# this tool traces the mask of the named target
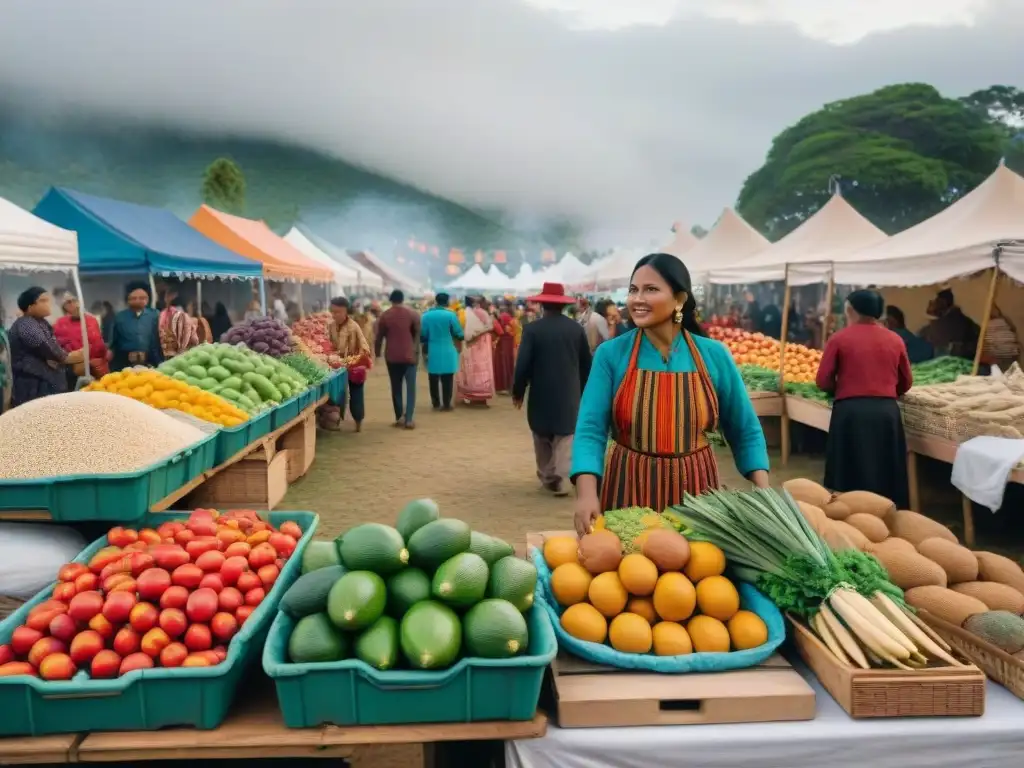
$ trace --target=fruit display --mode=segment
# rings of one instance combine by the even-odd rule
[[[234,325],[223,335],[220,341],[232,345],[242,344],[255,352],[279,358],[292,351],[293,344],[290,330],[287,325],[272,317],[261,317],[241,322]]]
[[[698,497],[687,496],[678,510],[692,530],[691,547],[701,540],[719,545],[734,565],[735,571],[756,584],[781,609],[803,619],[842,665],[861,668],[888,667],[910,671],[930,666],[964,666],[913,612],[913,588],[904,593],[899,585],[938,577],[938,565],[929,575],[924,556],[894,552],[893,564],[904,564],[906,581],[895,567],[886,573],[887,559],[860,550],[883,545],[884,518],[898,516],[891,501],[865,491],[834,495],[810,480],[788,480],[783,493],[768,488],[744,492],[717,491]],[[901,526],[921,532],[919,520],[901,520]]]
[[[460,520],[440,517],[437,505],[429,499],[411,501],[399,514],[394,527],[376,523],[357,525],[332,542],[311,542],[302,560],[303,573],[284,595],[279,608],[296,622],[288,639],[287,654],[290,663],[308,663],[357,659],[380,671],[404,668],[427,670],[446,669],[461,658],[507,659],[525,653],[530,642],[524,613],[532,608],[538,574],[532,564],[515,556],[512,547],[504,541],[474,530]]]
[[[285,355],[280,358],[282,362],[290,367],[303,376],[307,383],[311,385],[319,384],[327,378],[330,374],[330,370],[326,365],[322,365],[306,354],[296,352]]]
[[[7,643],[0,646],[0,676],[29,675],[48,681],[115,678],[140,669],[216,666],[225,660],[233,638],[272,589],[285,563],[295,552],[303,531],[296,522],[285,522],[277,529],[251,511],[239,510],[221,513],[211,510],[195,510],[187,519],[162,522],[156,528],[132,529],[118,526],[109,530],[106,545],[84,562],[71,562],[61,567],[50,598],[33,606],[24,623],[13,630]]]
[[[160,410],[175,410],[187,413],[201,420],[225,427],[239,426],[250,418],[249,414],[238,406],[224,398],[149,368],[133,368],[107,374],[82,389],[87,392],[104,392],[128,397]]]
[[[681,530],[681,520],[670,513],[657,513],[649,508],[634,507],[614,510],[610,510],[596,519],[593,527],[594,531],[609,530],[618,537],[626,554],[639,551],[643,544],[646,532],[653,529],[663,528]]]
[[[809,524],[837,548],[860,549],[874,557],[886,571],[892,583],[904,590],[905,604],[968,631],[1009,654],[1016,654],[1024,662],[1024,619],[1019,617],[1024,610],[1024,569],[1014,560],[992,552],[972,551],[961,545],[956,536],[945,526],[919,513],[899,509],[888,499],[863,490],[834,495],[811,480],[795,479],[783,484],[796,501]]]
[[[323,363],[333,369],[337,369],[343,366],[341,358],[337,355],[329,336],[329,328],[333,318],[329,312],[322,312],[308,315],[292,324],[291,329],[296,341],[297,348],[319,362]]]
[[[751,365],[771,371],[779,372],[781,363],[781,342],[759,333],[751,333],[741,329],[718,326],[709,326],[708,331],[709,336],[725,344],[730,351],[738,366]],[[822,352],[790,341],[785,348],[785,368],[783,372],[785,380],[801,383],[813,383],[821,358]]]
[[[162,373],[225,399],[251,414],[280,403],[307,389],[309,385],[305,378],[295,369],[273,357],[256,352],[243,345],[218,343],[200,345],[164,363],[157,369]]]
[[[624,541],[609,530],[597,530],[578,539],[569,535],[548,536],[538,555],[550,571],[549,591],[560,612],[560,626],[570,637],[593,644],[606,645],[620,653],[666,657],[748,650],[763,646],[770,640],[767,624],[757,613],[742,608],[740,592],[725,574],[727,562],[723,551],[713,543],[690,541],[671,526],[649,526],[632,540],[632,552],[624,552]]]
[[[30,480],[63,476],[99,476],[140,471],[205,440],[208,436],[193,425],[185,423],[133,399],[105,392],[91,391],[58,394],[35,399],[0,414],[0,480]],[[74,450],[72,446],[87,446],[88,450]]]

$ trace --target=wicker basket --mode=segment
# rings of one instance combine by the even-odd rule
[[[948,414],[918,404],[901,401],[900,405],[903,415],[904,426],[907,431],[938,437],[958,445],[972,438],[982,436],[1006,437],[1017,439],[1024,437],[1024,421],[1013,424],[996,424],[971,418],[965,414]]]
[[[1020,699],[1024,699],[1024,661],[1020,660],[961,628],[936,617],[924,611],[919,611],[920,617],[953,648],[985,672],[988,677],[1002,685]]]
[[[17,598],[0,595],[0,622],[5,620],[22,606],[25,601]]]

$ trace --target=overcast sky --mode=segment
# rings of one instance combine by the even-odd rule
[[[732,204],[745,177],[759,166],[774,134],[821,104],[895,82],[926,81],[955,96],[996,83],[1024,85],[1024,0],[424,0],[20,0],[0,0],[0,90],[20,89],[40,105],[67,104],[205,130],[278,138],[315,147],[461,202],[515,211],[525,219],[554,213],[580,218],[600,245],[643,243],[664,235],[674,219],[710,226],[723,206]]]

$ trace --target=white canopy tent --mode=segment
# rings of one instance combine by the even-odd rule
[[[571,285],[586,280],[591,268],[578,259],[574,254],[567,252],[560,261],[541,272],[541,276],[544,281],[560,283]]]
[[[292,245],[304,255],[331,270],[333,274],[333,280],[328,289],[330,296],[338,295],[358,286],[360,281],[359,272],[341,264],[333,259],[307,237],[298,228],[293,227],[283,238]]]
[[[834,260],[836,283],[854,285],[911,286],[932,285],[997,266],[1016,280],[1024,282],[1024,178],[1001,164],[990,177],[967,195],[934,216],[871,247],[848,253]]]
[[[740,263],[757,253],[762,252],[772,244],[731,208],[725,208],[718,220],[708,234],[684,254],[684,260],[694,282],[702,279],[708,272]]]
[[[479,264],[474,264],[471,268],[447,285],[446,290],[457,290],[461,291],[466,290],[482,290],[486,288],[488,281],[488,277]]]
[[[695,235],[680,222],[675,222],[672,227],[674,235],[673,241],[662,248],[662,252],[681,257],[695,247],[701,242]]]
[[[350,252],[352,258],[358,263],[365,262],[368,267],[382,277],[387,287],[396,287],[411,295],[420,296],[426,294],[426,287],[419,281],[411,277],[401,270],[387,263],[371,251],[363,250]]]
[[[616,288],[623,287],[628,282],[636,263],[644,254],[643,249],[633,249],[617,248],[610,254],[594,263],[583,282],[594,288]]]
[[[538,289],[542,286],[544,280],[541,273],[535,273],[531,265],[524,263],[521,266],[517,274],[512,280],[512,290],[516,293],[521,295],[529,293]]]
[[[790,285],[808,285],[827,281],[832,264],[851,254],[885,241],[888,236],[854,209],[840,194],[836,193],[816,213],[787,235],[767,248],[728,268],[709,271],[708,280],[714,284],[747,284],[760,282],[785,280],[788,266]]]
[[[356,288],[378,292],[385,291],[385,283],[382,277],[364,265],[352,259],[344,248],[338,247],[305,228],[297,225],[291,230],[300,234],[320,251],[328,256],[331,260],[350,272],[356,273],[357,279]]]
[[[23,290],[38,282],[41,274],[51,273],[70,274],[82,312],[87,312],[78,272],[79,256],[77,233],[56,226],[0,197],[0,305],[2,309],[0,321],[6,326],[17,317],[16,297]],[[86,322],[81,322],[83,348],[85,353],[85,376],[89,375],[89,353]],[[4,273],[15,272],[17,277],[4,279]],[[0,381],[0,392],[4,386]]]
[[[500,269],[494,263],[489,267],[485,276],[488,282],[484,289],[491,291],[504,293],[509,292],[514,292],[512,280]]]

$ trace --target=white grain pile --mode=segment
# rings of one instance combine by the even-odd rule
[[[124,396],[101,392],[75,392],[39,398],[0,415],[0,479],[32,479],[68,475],[101,475],[131,472],[145,468],[206,438],[203,432],[158,410]]]

